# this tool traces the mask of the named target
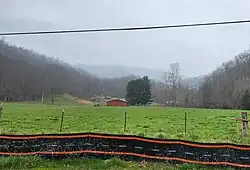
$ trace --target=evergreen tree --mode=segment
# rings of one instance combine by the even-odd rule
[[[245,109],[249,110],[250,108],[250,96],[249,91],[247,88],[244,92],[243,96],[242,97],[241,104],[243,108],[244,109]]]
[[[127,85],[127,93],[126,97],[128,101],[128,104],[131,105],[135,105],[139,102],[137,100],[138,98],[136,94],[137,94],[137,89],[135,88],[136,86],[136,80],[131,80]]]
[[[151,85],[150,81],[147,76],[144,76],[142,80],[143,80],[143,94],[142,92],[143,96],[142,99],[142,103],[143,105],[150,104],[152,101]]]
[[[128,101],[129,105],[146,105],[152,102],[152,98],[151,87],[150,81],[147,76],[143,76],[145,77],[134,80],[130,81],[127,86],[127,93],[126,97]]]

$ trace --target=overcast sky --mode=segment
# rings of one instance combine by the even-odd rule
[[[181,74],[187,76],[195,76],[207,73],[213,70],[223,62],[231,59],[239,53],[249,48],[250,40],[250,24],[240,24],[236,25],[211,27],[183,28],[162,30],[100,33],[57,35],[43,35],[21,36],[5,37],[6,40],[12,43],[29,48],[44,54],[57,57],[72,64],[118,65],[133,66],[161,69],[168,69],[170,63],[179,61],[181,69]],[[250,19],[250,0],[131,0],[1,0],[0,9],[0,32],[25,31],[29,31],[67,29],[87,29],[125,27],[165,25],[194,23],[199,22],[209,22],[229,20],[239,20]]]

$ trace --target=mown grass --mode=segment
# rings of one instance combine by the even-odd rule
[[[52,133],[59,133],[62,108],[66,109],[65,110],[63,129],[62,133],[93,132],[120,134],[131,134],[140,136],[175,139],[181,139],[202,142],[221,142],[243,144],[250,144],[250,137],[241,138],[240,131],[240,124],[230,119],[236,117],[240,117],[240,111],[233,110],[199,109],[172,108],[154,107],[86,107],[72,104],[47,105],[24,103],[5,103],[3,113],[0,119],[0,130],[2,134],[29,134]],[[204,167],[188,165],[175,166],[161,163],[144,163],[126,162],[116,159],[109,160],[105,161],[101,160],[73,160],[51,161],[33,157],[18,158],[1,158],[0,163],[0,168],[5,169],[7,168],[12,169],[41,168],[78,169],[106,169],[134,169],[140,169],[143,165],[145,169],[200,169]],[[184,134],[184,113],[187,112],[187,134]],[[128,113],[127,122],[127,131],[124,133],[124,112]],[[31,162],[24,165],[19,162]]]
[[[7,158],[0,158],[0,169],[7,169],[12,170],[21,169],[47,170],[58,169],[66,169],[64,170],[71,169],[78,170],[82,169],[87,170],[137,170],[141,169],[148,170],[205,170],[218,169],[216,168],[210,168],[198,165],[190,165],[186,164],[180,165],[172,165],[165,163],[157,163],[143,162],[145,161],[139,162],[126,162],[116,158],[107,160],[89,159],[75,159],[55,160],[51,161],[49,160],[43,159],[39,157],[9,157]],[[231,170],[231,168],[223,168],[223,170]]]

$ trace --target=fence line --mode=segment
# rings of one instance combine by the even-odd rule
[[[54,134],[32,135],[0,135],[0,156],[15,156],[36,155],[51,158],[56,158],[76,156],[76,157],[85,156],[92,156],[104,158],[109,157],[119,157],[122,159],[127,159],[136,160],[145,159],[155,161],[162,161],[186,163],[191,163],[207,165],[228,166],[244,168],[250,168],[250,146],[242,145],[219,143],[203,143],[180,140],[168,140],[140,137],[129,135],[115,135],[95,133],[83,133],[79,134]]]

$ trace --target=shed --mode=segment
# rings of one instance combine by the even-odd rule
[[[107,106],[128,106],[128,102],[126,100],[122,99],[112,99],[107,101]]]

